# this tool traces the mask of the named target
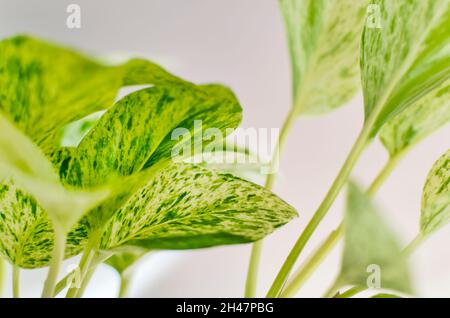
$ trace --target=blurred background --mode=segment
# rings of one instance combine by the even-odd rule
[[[95,0],[0,0],[0,38],[25,33],[68,45],[90,54],[111,59],[137,55],[154,60],[172,72],[195,83],[218,82],[228,85],[235,91],[244,109],[243,127],[268,128],[280,127],[290,107],[291,97],[290,66],[283,25],[276,0]],[[258,290],[258,296],[264,295],[300,232],[314,212],[337,173],[361,127],[363,119],[362,97],[360,93],[346,106],[320,117],[302,118],[297,121],[288,138],[274,192],[298,209],[300,217],[271,235],[264,242]],[[242,297],[251,245],[239,245],[188,251],[164,251],[151,254],[141,261],[130,291],[131,297]],[[435,160],[450,147],[450,127],[449,124],[413,149],[379,191],[377,201],[384,210],[385,217],[396,231],[401,241],[406,245],[418,232],[421,194],[425,178]],[[450,297],[450,227],[446,226],[425,242],[410,259],[417,296],[425,297]],[[329,287],[338,271],[341,251],[339,247],[326,260],[297,296],[319,297]],[[364,153],[353,173],[353,179],[364,186],[368,185],[388,158],[378,140]],[[87,297],[116,297],[119,279],[116,273],[105,265],[99,268],[86,293]],[[303,260],[342,219],[343,202],[341,194],[329,214],[313,236],[303,255]],[[27,270],[22,273],[22,295],[32,297],[38,296],[45,276],[45,270]],[[71,2],[81,6],[81,29],[69,29],[66,25],[66,8]],[[66,261],[66,266],[78,263],[76,259]],[[7,281],[7,296],[10,287]]]

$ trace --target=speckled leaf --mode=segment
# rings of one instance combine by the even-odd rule
[[[380,133],[380,138],[383,144],[389,152],[391,157],[393,157],[412,146],[442,126],[450,122],[450,81],[446,81],[442,86],[434,90],[425,96],[393,118],[384,125]]]
[[[361,56],[362,80],[366,120],[374,121],[372,128],[372,135],[376,134],[385,122],[446,81],[450,75],[450,39],[448,35],[450,31],[450,0],[429,1],[415,0],[403,1],[381,0],[371,0],[372,5],[375,9],[373,19],[380,20],[374,24],[367,22],[363,30]]]
[[[163,84],[181,81],[169,74],[156,65],[144,60],[133,60],[123,65],[117,66],[104,66],[90,59],[71,50],[25,36],[17,36],[0,42],[0,108],[24,131],[47,152],[51,150],[57,140],[60,128],[73,121],[81,118],[98,110],[105,109],[112,105],[118,91],[121,86],[145,83],[154,84]]]
[[[341,106],[351,98],[360,89],[359,66],[359,57],[360,35],[363,25],[366,7],[368,1],[364,0],[281,0],[280,4],[286,26],[292,66],[294,107],[297,114],[316,114],[325,112]]]
[[[107,223],[101,243],[102,249],[112,249],[127,245],[161,249],[186,249],[228,244],[251,242],[262,238],[297,215],[296,211],[290,206],[273,194],[261,187],[228,174],[220,173],[190,164],[182,163],[172,163],[164,169],[160,170],[149,182],[131,197],[127,202]]]
[[[71,185],[88,186],[103,184],[114,174],[124,176],[135,173],[160,161],[170,159],[173,146],[177,143],[178,139],[172,140],[172,131],[177,128],[186,128],[189,132],[194,128],[194,120],[202,120],[203,131],[211,127],[219,128],[225,137],[226,128],[234,129],[239,123],[241,119],[241,107],[228,89],[218,86],[208,86],[196,87],[179,85],[181,86],[147,88],[128,95],[118,102],[105,114],[101,118],[94,127],[80,143],[71,159],[65,163],[65,170],[62,174],[63,179]],[[207,144],[211,141],[201,139]],[[188,140],[189,144],[194,141]]]
[[[1,233],[0,246],[0,253],[16,264],[23,267],[36,267],[41,266],[48,261],[52,245],[52,234],[49,219],[51,219],[54,226],[58,226],[65,231],[69,230],[85,212],[91,209],[106,197],[108,191],[76,191],[64,188],[59,182],[58,177],[54,171],[51,164],[37,146],[32,143],[22,132],[8,121],[5,117],[0,115],[0,179],[3,183],[0,187],[0,229]],[[41,207],[45,208],[45,214]]]
[[[204,146],[224,140],[197,138],[199,134],[204,133],[211,127],[217,128],[223,138],[237,126],[241,119],[241,107],[231,91],[220,85],[197,86],[191,85],[173,85],[171,86],[146,88],[126,96],[105,113],[72,153],[64,159],[58,157],[60,175],[64,182],[74,186],[81,187],[101,185],[117,178],[124,178],[112,192],[109,200],[88,214],[74,230],[78,235],[70,236],[83,242],[92,230],[102,226],[109,218],[139,186],[149,178],[155,170],[161,169],[171,160],[171,152],[178,141],[177,137],[172,140],[173,129],[182,128],[191,133],[192,139],[181,138],[181,143],[188,143],[190,148],[193,141]],[[195,121],[202,121],[202,130],[195,126]],[[139,174],[144,167],[148,171]],[[198,144],[193,151],[198,151]]]
[[[427,235],[439,229],[450,221],[450,150],[448,150],[433,166],[428,175],[423,191],[421,213],[420,227],[422,235]]]
[[[381,276],[380,287],[384,289],[390,289],[410,293],[411,289],[407,265],[395,236],[380,217],[377,210],[367,196],[359,189],[354,184],[350,184],[347,197],[347,204],[344,225],[344,245],[343,258],[339,282],[343,285],[353,285],[367,287],[367,280],[371,273],[369,266],[373,264],[379,266]]]

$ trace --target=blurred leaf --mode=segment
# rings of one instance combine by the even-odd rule
[[[450,57],[449,53],[450,41],[448,34],[450,22],[450,0],[432,1],[413,0],[407,1],[374,0],[370,2],[375,9],[373,15],[368,18],[378,20],[379,28],[371,23],[366,23],[362,37],[361,60],[362,83],[363,89],[366,120],[375,120],[372,129],[372,135],[376,134],[384,123],[428,93],[445,82],[450,77]]]
[[[132,247],[134,248],[128,248],[122,251],[118,251],[112,256],[105,261],[105,263],[112,267],[120,274],[124,272],[136,263],[140,259],[150,251],[148,249],[140,248]]]
[[[389,152],[392,158],[423,139],[442,126],[450,122],[450,81],[446,81],[443,85],[429,93],[386,123],[383,127],[380,134],[380,139]]]
[[[367,283],[371,273],[370,266],[375,266],[380,269],[380,288],[396,290],[409,293],[411,289],[409,276],[406,261],[402,255],[400,246],[393,234],[380,217],[376,209],[368,197],[359,189],[354,184],[350,184],[348,192],[344,228],[344,247],[342,267],[338,282],[343,285],[353,285],[367,287]]]
[[[39,266],[49,260],[48,254],[52,247],[53,232],[48,217],[52,220],[54,226],[58,226],[66,232],[70,229],[86,211],[94,207],[107,196],[108,192],[104,190],[94,191],[77,191],[66,189],[60,184],[59,180],[50,163],[37,146],[7,120],[4,116],[0,115],[0,178],[3,182],[0,187],[0,231],[2,238],[0,242],[0,250],[2,254],[15,264],[24,267],[34,267]]]
[[[174,163],[158,171],[139,191],[135,192],[123,207],[115,213],[107,224],[100,248],[108,250],[130,245],[148,248],[165,249],[187,249],[219,245],[252,242],[262,238],[297,215],[296,210],[264,188],[230,175],[208,170],[198,166],[182,163]]]
[[[428,175],[423,191],[421,213],[420,227],[422,235],[427,235],[437,230],[450,221],[450,150],[448,150],[433,166]]]
[[[352,98],[360,88],[359,58],[360,36],[363,25],[365,9],[367,4],[367,0],[281,0],[280,4],[286,27],[292,67],[294,108],[297,114],[320,114],[341,106]]]

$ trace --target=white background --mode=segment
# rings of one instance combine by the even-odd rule
[[[276,0],[157,0],[143,1],[79,0],[75,1],[57,0],[0,0],[0,38],[19,33],[27,33],[73,46],[91,54],[102,56],[107,55],[136,54],[153,59],[177,74],[196,83],[221,82],[233,88],[244,107],[244,127],[271,128],[280,126],[290,106],[291,87],[289,62],[283,27]],[[321,117],[299,119],[289,136],[274,191],[299,210],[301,216],[266,239],[262,259],[258,296],[264,294],[300,232],[314,212],[344,160],[361,126],[363,119],[362,99],[359,95],[345,107]],[[132,297],[242,297],[250,249],[250,245],[241,245],[180,252],[160,252],[145,259],[139,267],[131,292]],[[414,237],[418,230],[421,191],[426,175],[433,163],[450,145],[450,127],[447,126],[414,148],[388,180],[377,196],[380,206],[385,207],[385,216],[405,245]],[[450,227],[446,227],[427,241],[412,257],[412,271],[418,296],[450,296]],[[339,265],[340,250],[336,249],[298,295],[319,297],[334,279]],[[353,178],[363,185],[368,185],[388,157],[377,141],[363,155],[353,173]],[[87,296],[113,297],[117,293],[118,278],[112,270],[104,266],[99,270],[88,291]],[[340,222],[343,203],[341,195],[306,248],[303,258]],[[37,296],[46,271],[23,271],[22,292],[24,296]],[[82,10],[82,29],[70,30],[65,26],[66,8],[69,3],[78,3]]]

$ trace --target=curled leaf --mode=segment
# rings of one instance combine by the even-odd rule
[[[445,83],[422,98],[390,120],[384,125],[380,133],[380,139],[389,152],[391,157],[393,157],[414,145],[442,126],[450,122],[450,81],[446,81]]]

